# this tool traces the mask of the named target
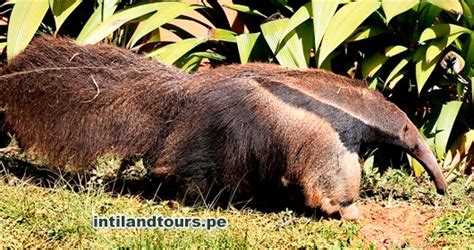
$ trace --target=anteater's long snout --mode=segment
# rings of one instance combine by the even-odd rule
[[[437,189],[437,192],[441,194],[445,194],[447,190],[448,186],[446,181],[443,175],[440,167],[435,157],[429,148],[426,142],[420,138],[418,140],[418,150],[415,152],[413,152],[413,156],[421,163],[430,176],[434,182]]]

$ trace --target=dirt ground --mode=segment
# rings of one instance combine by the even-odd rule
[[[441,210],[433,207],[420,206],[416,206],[408,202],[396,202],[384,204],[380,202],[371,201],[367,201],[359,205],[362,215],[362,219],[363,225],[359,235],[368,242],[372,242],[376,243],[376,247],[379,248],[398,246],[402,247],[409,244],[416,247],[428,247],[429,245],[426,239],[428,230],[433,226],[433,220],[441,215]]]

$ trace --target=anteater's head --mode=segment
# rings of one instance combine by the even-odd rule
[[[436,159],[425,140],[421,136],[417,128],[410,120],[405,113],[393,104],[385,100],[384,99],[383,104],[378,107],[384,107],[375,111],[376,115],[384,118],[381,125],[375,129],[379,130],[378,141],[389,143],[401,147],[413,157],[419,161],[423,166],[435,183],[438,193],[444,194],[447,189],[447,184]]]
[[[425,140],[421,137],[417,129],[411,122],[407,122],[399,132],[400,146],[402,147],[422,164],[430,176],[434,180],[438,193],[444,194],[447,189],[447,184],[436,159]]]

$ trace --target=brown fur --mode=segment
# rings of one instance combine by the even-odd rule
[[[199,74],[188,76],[176,70],[111,47],[97,46],[79,47],[65,40],[38,39],[22,54],[13,60],[0,77],[1,100],[5,107],[7,124],[15,131],[19,140],[26,148],[47,156],[53,166],[68,164],[86,167],[93,165],[98,156],[112,152],[124,157],[142,155],[151,172],[163,180],[175,183],[179,194],[197,196],[214,188],[246,197],[280,188],[294,188],[302,192],[305,205],[319,208],[329,214],[339,211],[347,218],[357,217],[355,207],[350,205],[359,197],[360,169],[357,153],[362,142],[384,142],[401,146],[423,162],[441,190],[445,190],[445,183],[431,153],[406,115],[377,92],[367,90],[361,82],[319,70],[291,70],[267,64],[230,65]],[[82,68],[52,69],[56,67],[78,67]],[[94,81],[101,87],[98,93]]]
[[[12,60],[8,66],[1,71],[0,86],[0,103],[4,103],[7,125],[12,128],[21,144],[30,151],[47,158],[51,166],[58,167],[69,164],[79,168],[90,167],[99,156],[110,153],[126,156],[143,154],[166,128],[166,121],[179,107],[175,97],[175,86],[168,81],[187,77],[178,70],[138,56],[126,51],[108,45],[79,46],[66,39],[41,38],[35,40],[24,52]],[[170,105],[163,106],[159,104],[164,102]],[[145,98],[149,102],[141,102]]]
[[[292,70],[266,64],[249,64],[226,66],[189,78],[183,87],[189,98],[186,112],[178,114],[174,121],[174,129],[165,142],[164,148],[152,171],[158,175],[173,174],[178,180],[179,186],[189,187],[190,182],[198,190],[208,190],[213,185],[242,193],[254,194],[267,187],[294,185],[304,193],[305,204],[311,207],[319,207],[327,213],[331,214],[352,204],[358,197],[360,178],[360,169],[357,153],[362,142],[386,142],[403,147],[413,154],[411,146],[418,145],[425,152],[429,152],[414,126],[403,112],[377,92],[367,90],[358,82],[320,70]],[[439,187],[445,188],[442,178]]]

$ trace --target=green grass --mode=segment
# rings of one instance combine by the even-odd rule
[[[201,247],[220,248],[317,247],[373,247],[372,243],[359,235],[364,222],[353,223],[334,220],[323,220],[296,215],[293,211],[283,211],[276,213],[264,213],[249,209],[210,209],[194,207],[170,206],[170,202],[164,201],[159,203],[132,195],[111,195],[99,184],[81,187],[79,191],[72,191],[65,180],[58,180],[55,188],[44,188],[33,184],[27,180],[18,178],[10,174],[2,174],[0,178],[0,187],[2,191],[0,198],[0,245],[16,247],[86,247],[90,248],[117,247],[171,247],[192,248]],[[453,183],[450,195],[443,197],[433,193],[432,186],[426,179],[416,180],[402,171],[396,170],[378,176],[371,185],[363,188],[366,192],[371,188],[372,194],[363,198],[365,200],[384,202],[407,200],[415,206],[427,206],[426,204],[445,207],[442,216],[434,220],[426,242],[433,246],[460,246],[473,245],[473,220],[472,193],[460,184]],[[208,231],[199,229],[93,229],[92,224],[92,213],[104,216],[118,214],[133,216],[144,216],[156,214],[171,216],[226,217],[228,221],[228,228]],[[464,179],[458,182],[463,183]]]
[[[358,224],[344,223],[335,220],[318,222],[311,218],[295,216],[291,211],[266,214],[249,209],[240,211],[230,209],[226,210],[185,207],[171,208],[167,202],[157,203],[147,200],[142,200],[135,196],[126,196],[112,197],[101,190],[74,192],[60,187],[51,189],[41,188],[10,177],[11,184],[4,178],[0,183],[2,194],[0,198],[0,243],[9,246],[31,246],[108,247],[128,246],[189,247],[199,246],[212,247],[267,247],[280,245],[297,247],[321,245],[331,246],[336,245],[340,246],[362,244],[355,236],[358,231]],[[183,216],[214,217],[225,216],[229,222],[228,228],[209,231],[199,229],[191,230],[131,229],[93,229],[91,225],[93,213],[102,215],[123,214],[134,216],[143,216],[155,214],[166,216]]]
[[[434,230],[431,233],[428,239],[428,241],[444,246],[449,245],[461,245],[466,244],[466,246],[470,244],[473,248],[474,234],[474,210],[470,209],[466,209],[463,211],[449,213],[437,219]]]

